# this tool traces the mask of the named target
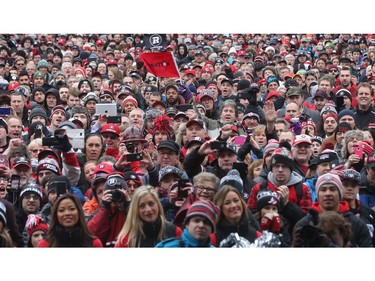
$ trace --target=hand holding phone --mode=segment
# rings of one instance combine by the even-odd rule
[[[358,143],[358,144],[353,145],[354,153],[355,154],[361,159],[363,159],[363,148],[362,143]]]
[[[127,154],[126,157],[127,161],[130,162],[137,161],[141,161],[143,158],[142,153],[129,153],[131,154]]]
[[[10,187],[10,191],[18,191],[20,184],[20,175],[13,174],[11,177],[10,183],[11,183]]]
[[[244,145],[244,144],[246,140],[246,136],[235,136],[234,139],[233,143],[240,146]]]
[[[9,167],[9,161],[7,155],[3,154],[0,154],[0,165],[3,165]]]
[[[210,143],[210,147],[213,151],[214,149],[221,150],[225,149],[225,148],[227,144],[227,142],[225,141],[214,141],[216,142],[212,142]]]

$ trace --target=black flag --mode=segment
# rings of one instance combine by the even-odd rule
[[[155,51],[163,51],[166,47],[167,42],[166,35],[167,34],[145,34],[143,38],[144,43],[147,49]]]

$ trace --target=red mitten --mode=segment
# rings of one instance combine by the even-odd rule
[[[272,221],[272,226],[270,230],[272,232],[278,234],[276,233],[280,233],[281,229],[281,225],[280,216],[278,215],[274,215]]]
[[[260,226],[262,230],[268,230],[268,232],[271,228],[272,227],[273,215],[272,213],[269,213],[265,214],[262,218],[260,222]]]

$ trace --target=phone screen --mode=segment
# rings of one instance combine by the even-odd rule
[[[18,175],[12,175],[11,180],[11,184],[10,189],[13,190],[18,190],[20,185],[20,176]]]
[[[244,136],[237,136],[234,138],[234,142],[233,143],[237,145],[243,145],[245,142],[246,141],[246,137]]]

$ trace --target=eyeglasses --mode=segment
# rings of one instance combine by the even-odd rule
[[[27,194],[27,196],[26,194],[24,198],[26,198],[26,200],[31,200],[29,199],[38,200],[38,196],[33,194]]]
[[[36,153],[44,151],[44,149],[35,149],[31,150],[33,152],[31,153]]]
[[[103,134],[102,135],[104,139],[105,139],[109,138],[113,140],[117,139],[119,137],[115,135]]]
[[[209,193],[214,193],[217,191],[213,188],[201,186],[196,186],[198,191],[202,192],[205,191]]]
[[[332,69],[328,72],[337,72],[337,70],[336,69]]]
[[[24,63],[18,63],[15,65],[20,66],[24,66]]]

